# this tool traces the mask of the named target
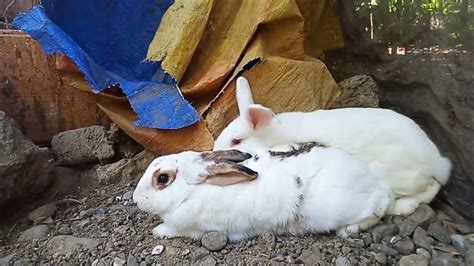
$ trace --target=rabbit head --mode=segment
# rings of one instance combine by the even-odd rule
[[[163,215],[177,208],[185,199],[189,199],[192,192],[204,185],[213,185],[224,186],[255,179],[258,176],[256,172],[237,163],[252,157],[249,154],[234,150],[226,150],[228,151],[205,152],[203,153],[190,151],[156,158],[149,166],[140,180],[133,194],[133,200],[137,204],[138,208],[149,213]]]
[[[279,123],[272,110],[262,105],[254,103],[248,81],[243,77],[238,77],[236,83],[236,95],[239,111],[239,116],[229,124],[217,138],[214,145],[214,150],[222,150],[238,148],[240,150],[251,151],[256,152],[260,149],[265,150],[274,143],[278,141],[278,136],[273,136],[271,128],[273,123]]]

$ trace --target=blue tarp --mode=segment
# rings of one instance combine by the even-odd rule
[[[29,34],[40,43],[47,54],[61,53],[72,59],[77,65],[91,86],[94,92],[98,93],[113,85],[118,83],[127,97],[133,109],[138,114],[138,119],[134,124],[143,127],[166,129],[176,129],[188,126],[202,119],[196,110],[185,100],[180,92],[176,81],[162,70],[159,63],[144,61],[147,52],[148,46],[152,40],[164,13],[172,5],[173,0],[52,0],[42,0],[42,6],[35,7],[27,13],[20,14],[14,21],[13,25]]]

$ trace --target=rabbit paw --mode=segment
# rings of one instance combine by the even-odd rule
[[[418,208],[419,204],[420,203],[415,200],[407,198],[403,198],[401,199],[397,199],[395,202],[391,211],[391,214],[398,215],[404,215],[404,216],[408,215],[412,213]]]
[[[160,237],[163,238],[168,238],[176,236],[174,230],[169,227],[168,225],[164,224],[159,224],[159,225],[154,228],[153,228],[152,232],[154,236]]]
[[[350,236],[352,234],[359,232],[359,225],[355,224],[353,225],[349,225],[341,228],[337,230],[336,234],[340,237],[342,238],[346,238]]]

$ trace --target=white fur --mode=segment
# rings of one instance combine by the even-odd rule
[[[201,161],[199,152],[188,152],[160,157],[152,162],[139,182],[133,194],[133,199],[139,208],[147,212],[160,215],[164,222],[152,230],[154,234],[161,237],[185,236],[199,239],[205,231],[216,230],[226,233],[231,241],[239,240],[269,231],[279,233],[302,234],[312,232],[324,232],[335,230],[342,236],[365,229],[377,223],[384,214],[391,201],[390,197],[391,193],[387,185],[371,174],[365,164],[335,148],[313,148],[310,152],[282,159],[277,157],[273,157],[267,152],[257,155],[258,159],[252,158],[240,164],[258,172],[258,176],[255,180],[222,187],[208,184],[196,184],[196,180],[203,180],[209,162]],[[152,189],[152,174],[158,169],[165,171],[177,171],[177,177],[170,186],[162,190]],[[296,178],[300,180],[299,186]]]
[[[451,169],[451,164],[449,160],[441,155],[438,149],[421,128],[411,119],[388,109],[368,108],[347,108],[328,110],[321,110],[306,113],[300,112],[281,113],[275,116],[269,125],[253,129],[248,118],[249,107],[254,106],[248,82],[243,82],[244,78],[240,77],[237,82],[237,98],[241,115],[229,124],[216,140],[214,150],[236,149],[251,153],[255,153],[274,148],[280,145],[313,141],[319,142],[332,147],[337,147],[368,164],[372,172],[381,177],[390,185],[395,196],[401,199],[388,211],[392,214],[405,215],[412,213],[422,202],[428,203],[435,197],[441,186],[448,182]],[[232,139],[242,139],[241,143],[237,145],[232,145]]]

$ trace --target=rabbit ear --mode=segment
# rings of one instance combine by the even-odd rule
[[[248,153],[242,152],[238,150],[220,150],[218,151],[204,152],[201,154],[201,158],[206,161],[223,162],[221,161],[237,162],[241,162],[246,160],[252,157],[253,156]]]
[[[249,106],[248,113],[250,125],[251,125],[253,129],[257,129],[263,126],[269,125],[270,124],[272,119],[275,115],[272,111],[272,110],[268,108],[258,104],[253,104]]]
[[[238,77],[236,83],[236,96],[240,115],[244,115],[245,116],[250,105],[254,103],[254,101],[252,95],[250,86],[246,78],[242,77]]]
[[[207,168],[209,174],[206,178],[205,184],[206,183],[221,186],[225,186],[256,179],[258,175],[258,173],[244,166],[237,164],[229,162],[221,162],[212,165]]]

